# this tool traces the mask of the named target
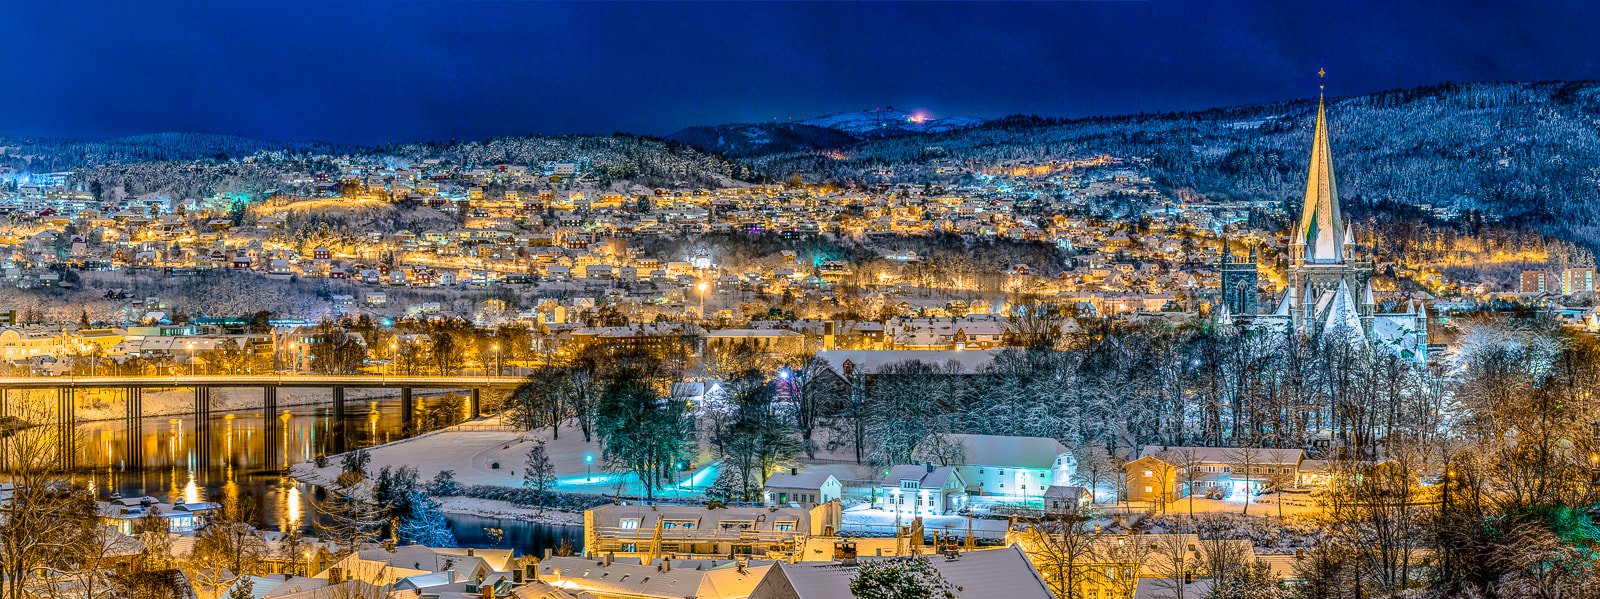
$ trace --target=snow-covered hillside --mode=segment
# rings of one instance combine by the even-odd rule
[[[890,107],[840,113],[804,120],[801,124],[827,128],[845,132],[861,138],[871,138],[923,133],[934,133],[950,131],[975,126],[984,123],[982,118],[962,116],[935,118],[925,112],[907,112]]]

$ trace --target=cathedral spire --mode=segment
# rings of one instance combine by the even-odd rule
[[[1296,243],[1304,245],[1304,262],[1309,263],[1336,263],[1345,261],[1343,242],[1346,238],[1331,160],[1331,153],[1326,126],[1325,107],[1319,83],[1319,101],[1305,197]],[[1325,75],[1325,71],[1319,70],[1319,77]]]

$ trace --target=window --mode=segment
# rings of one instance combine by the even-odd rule
[[[791,531],[795,530],[795,522],[791,521],[781,521],[776,523],[776,530],[781,531]]]
[[[1144,489],[1145,493],[1151,493],[1153,492],[1153,488],[1147,485]]]
[[[620,528],[625,529],[638,529],[640,524],[640,519],[632,518],[634,519],[624,519],[620,520]]]
[[[1001,476],[1003,476],[1005,475],[1005,471],[1002,469],[997,473]]]
[[[997,486],[1000,488],[1004,488],[1004,483],[1002,482]]]
[[[1153,471],[1147,470],[1143,473],[1144,478],[1145,477],[1153,477]]]
[[[621,549],[622,552],[636,552],[636,543],[623,543]]]
[[[919,488],[919,482],[911,480],[901,480],[901,488],[906,489],[915,489]]]

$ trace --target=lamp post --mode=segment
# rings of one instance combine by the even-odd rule
[[[491,350],[494,355],[496,362],[496,375],[497,377],[501,375],[501,356],[498,351],[498,344],[492,345]]]
[[[195,376],[195,355],[194,351],[193,342],[188,342],[187,344],[188,350],[191,355],[191,377]]]
[[[586,454],[585,463],[586,461],[586,472],[585,483],[590,482],[591,476],[591,467],[593,460],[593,454]]]

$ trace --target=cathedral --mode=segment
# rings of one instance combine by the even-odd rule
[[[1254,248],[1249,262],[1234,262],[1225,248],[1222,261],[1222,300],[1217,323],[1232,326],[1236,315],[1249,330],[1298,334],[1304,337],[1343,336],[1354,344],[1385,349],[1412,361],[1425,362],[1427,345],[1426,308],[1408,303],[1403,313],[1377,314],[1371,282],[1373,262],[1356,259],[1354,232],[1342,216],[1332,164],[1324,103],[1319,99],[1303,212],[1288,245],[1287,285],[1270,314],[1259,314],[1256,304],[1257,268]]]

